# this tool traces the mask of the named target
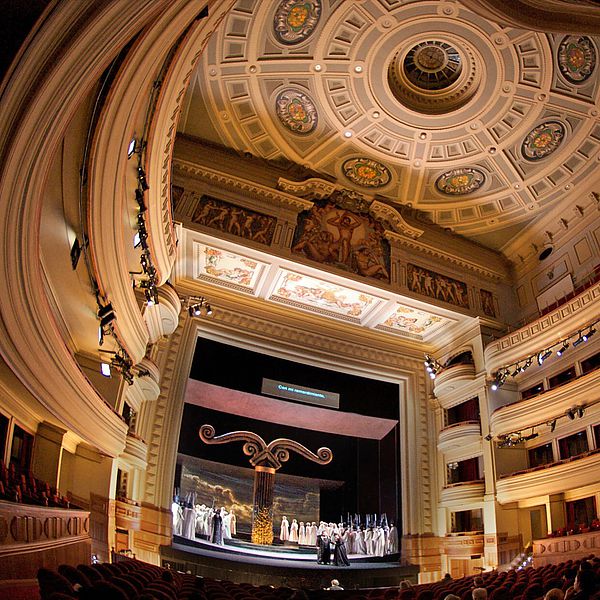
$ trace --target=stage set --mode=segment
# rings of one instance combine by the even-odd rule
[[[334,576],[349,586],[373,587],[397,584],[403,578],[416,579],[417,569],[401,565],[396,515],[400,514],[398,420],[398,390],[395,386],[284,361],[206,340],[199,340],[186,398],[180,438],[173,507],[173,545],[160,549],[163,563],[185,571],[242,582],[300,587],[324,587]],[[235,373],[236,390],[231,388],[232,378],[217,366],[231,363],[246,366]],[[378,404],[361,402],[366,390],[378,394]]]

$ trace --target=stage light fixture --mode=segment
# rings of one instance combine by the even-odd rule
[[[596,331],[596,329],[592,326],[590,326],[590,327],[587,333],[586,333],[582,336],[584,341],[588,341],[590,337],[592,337]]]
[[[578,406],[576,410],[577,411],[577,415],[580,419],[581,418],[584,416],[585,412],[585,408],[582,406]]]
[[[521,368],[518,363],[515,367],[515,369],[511,374],[511,375],[513,378],[517,376],[518,374],[522,372]]]
[[[556,352],[557,356],[562,356],[567,349],[568,349],[569,345],[568,341],[565,340],[562,344],[561,348]]]
[[[140,166],[139,165],[137,169],[138,173],[138,181],[142,191],[147,191],[149,188],[149,186],[146,179],[146,175],[144,169]]]
[[[532,365],[532,359],[530,356],[526,361],[523,367],[523,371],[528,368]]]
[[[574,420],[575,418],[575,410],[573,409],[569,409],[566,411],[566,415],[570,420]]]
[[[135,191],[136,202],[137,201],[140,212],[141,213],[145,212],[147,209],[144,194],[142,190],[138,188]]]
[[[539,353],[537,357],[538,364],[541,366],[546,359],[549,358],[552,353],[552,349],[546,349],[548,350]]]
[[[505,373],[497,372],[494,380],[491,385],[491,389],[494,391],[498,390],[504,384],[506,375]]]
[[[128,146],[127,155],[128,159],[132,157],[133,155],[137,150],[137,145],[138,145],[137,141],[135,137],[133,137],[130,141]]]
[[[586,336],[585,340],[581,333],[581,331],[579,331],[579,337],[573,342],[573,346],[574,348],[578,346],[582,343],[588,340]]]
[[[110,364],[103,362],[101,364],[101,374],[106,377],[111,377],[111,369]]]
[[[484,439],[487,441],[491,441],[493,438],[492,434],[487,434],[489,435],[486,435]]]
[[[557,423],[557,419],[553,419],[555,420],[549,421],[545,424],[550,427],[550,431],[551,433],[555,431]]]

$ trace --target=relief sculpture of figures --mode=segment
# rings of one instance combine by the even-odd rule
[[[271,245],[275,230],[276,218],[272,216],[264,215],[254,211],[234,205],[219,199],[203,196],[199,202],[192,218],[193,222],[262,244]]]
[[[408,263],[407,268],[407,281],[408,287],[411,291],[431,297],[464,308],[469,308],[469,302],[466,284],[456,280],[414,265]]]
[[[390,277],[389,273],[390,251],[389,244],[383,235],[386,228],[367,213],[357,212],[339,206],[330,200],[316,203],[308,213],[301,214],[292,247],[292,252],[301,254],[313,261],[326,264],[367,277],[388,281]]]

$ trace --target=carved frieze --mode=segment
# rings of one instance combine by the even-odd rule
[[[466,284],[452,278],[442,275],[421,267],[408,263],[407,266],[407,283],[410,291],[420,294],[464,308],[469,308],[469,302],[467,288]]]

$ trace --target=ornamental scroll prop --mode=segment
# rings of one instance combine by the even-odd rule
[[[199,429],[199,437],[205,444],[223,444],[233,442],[243,442],[243,453],[250,457],[249,461],[255,470],[252,521],[252,542],[257,544],[268,545],[273,542],[273,497],[275,474],[289,458],[291,450],[318,464],[325,465],[331,462],[333,455],[331,449],[324,447],[319,448],[316,454],[298,442],[283,438],[278,438],[267,444],[262,437],[255,433],[247,431],[236,431],[217,436],[213,426],[206,424]]]

